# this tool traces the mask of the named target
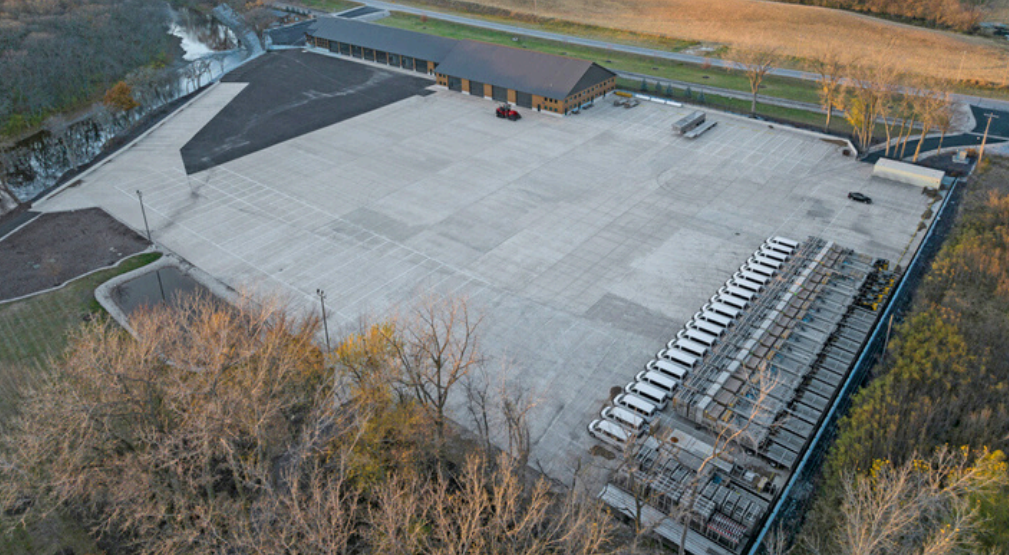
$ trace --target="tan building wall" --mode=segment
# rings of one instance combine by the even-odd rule
[[[532,109],[560,114],[566,114],[571,110],[588,102],[599,98],[616,89],[616,82],[614,77],[564,99],[554,99],[537,95],[531,95]],[[488,98],[493,98],[493,85],[489,83],[483,83],[483,97]],[[437,77],[437,84],[447,87],[449,76],[435,72]],[[507,89],[507,102],[517,104],[517,95],[515,90]],[[470,81],[466,79],[460,79],[462,92],[469,93],[470,89]]]
[[[561,113],[565,113],[587,102],[597,99],[610,92],[616,89],[615,77],[614,77],[564,99],[563,103],[563,109]]]

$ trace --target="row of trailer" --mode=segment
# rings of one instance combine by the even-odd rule
[[[779,488],[805,452],[849,376],[867,337],[878,323],[878,308],[884,306],[899,276],[886,270],[888,264],[814,236],[801,243],[780,236],[767,239],[647,365],[593,424],[613,431],[606,441],[619,448],[656,426],[657,413],[669,405],[672,413],[661,415],[662,431],[637,442],[629,452],[637,464],[633,479],[617,473],[600,496],[613,508],[628,515],[627,495],[640,483],[649,483],[649,505],[662,514],[690,510],[691,552],[738,554],[749,546]],[[716,447],[718,430],[739,429],[746,428],[734,451],[702,463]],[[683,537],[681,523],[666,519],[655,526],[655,534],[675,544]],[[617,421],[612,414],[617,407],[634,413],[642,422],[636,427]],[[658,401],[640,392],[664,383],[669,396]]]
[[[786,264],[801,246],[799,242],[783,237],[771,237],[765,241],[645,367],[590,427],[596,437],[609,444],[623,449],[635,437],[644,435],[656,414],[684,393],[700,371],[736,340],[732,338],[750,326],[755,304],[785,282]],[[689,525],[695,530],[693,552],[731,553],[740,548],[762,519],[770,503],[761,492],[769,485],[770,479],[734,462],[732,457],[718,458],[705,465],[704,460],[712,445],[696,435],[695,427],[676,428],[634,444],[634,456],[641,474],[637,480],[648,480],[653,503],[661,513],[668,514],[687,503],[693,516]],[[621,492],[632,491],[634,486],[618,475],[604,490],[603,499],[616,508],[623,507]],[[656,526],[656,534],[673,542],[679,541],[682,524],[664,521]],[[634,427],[614,418],[614,410],[633,411],[642,424]],[[668,398],[658,399],[639,393],[650,386],[668,393]]]
[[[588,427],[589,433],[604,443],[622,449],[634,439],[647,434],[656,415],[668,405],[677,388],[704,359],[720,339],[756,298],[799,246],[799,242],[775,235],[764,242],[754,254],[666,345],[623,389]]]

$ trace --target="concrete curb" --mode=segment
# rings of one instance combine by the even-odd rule
[[[135,332],[129,324],[128,317],[114,300],[112,294],[118,286],[148,273],[170,267],[174,267],[184,274],[192,278],[200,285],[208,289],[213,295],[230,304],[237,305],[239,298],[239,294],[209,274],[181,258],[173,253],[165,253],[163,257],[155,262],[113,278],[97,287],[95,291],[95,298],[114,320],[131,334],[135,336]]]
[[[103,160],[77,176],[73,179],[51,191],[43,197],[32,203],[34,207],[61,193],[72,184],[76,184],[87,177],[93,172],[102,167],[123,153],[131,148],[140,141],[185,110],[191,105],[216,88],[221,81],[219,79],[210,85],[202,92],[161,120],[153,125],[134,139],[108,156]]]

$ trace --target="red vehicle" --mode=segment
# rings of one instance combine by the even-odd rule
[[[496,116],[499,118],[506,118],[512,121],[516,121],[520,119],[521,115],[516,111],[508,104],[501,104],[496,110]]]

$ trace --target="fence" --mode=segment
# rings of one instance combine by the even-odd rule
[[[767,533],[773,529],[776,522],[788,522],[789,526],[780,528],[793,536],[787,538],[790,544],[800,527],[794,524],[801,522],[812,498],[813,484],[819,473],[824,457],[835,439],[838,421],[850,408],[852,396],[864,383],[874,365],[882,359],[888,339],[891,319],[895,322],[901,321],[912,300],[913,295],[949,233],[955,220],[956,208],[961,199],[962,191],[957,178],[953,183],[925,236],[915,253],[865,345],[853,368],[828,412],[824,421],[786,486],[750,550],[749,555],[761,554],[761,545]]]

